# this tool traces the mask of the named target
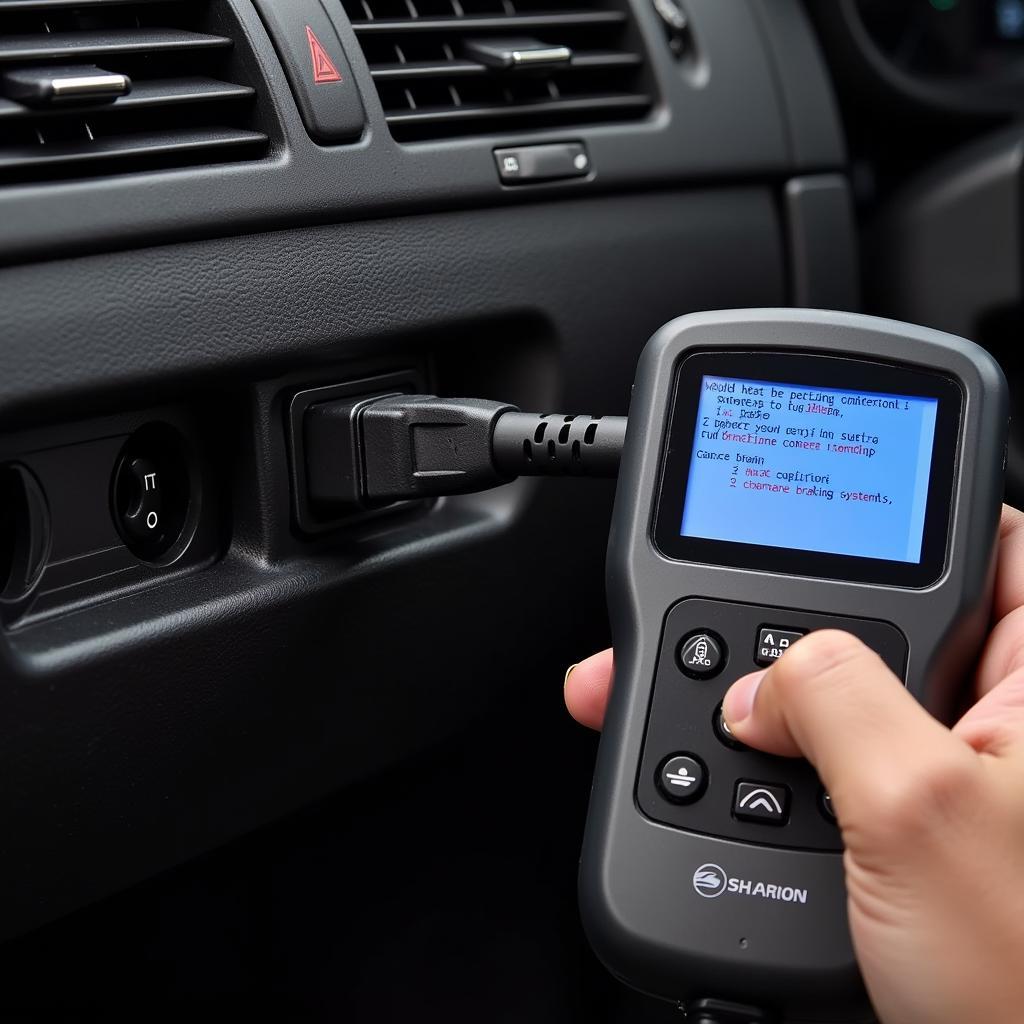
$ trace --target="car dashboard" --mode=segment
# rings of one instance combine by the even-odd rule
[[[2,0],[0,23],[0,756],[4,767],[0,934],[10,941],[387,773],[500,716],[526,734],[525,709],[557,716],[564,667],[608,640],[602,571],[613,488],[611,482],[513,483],[488,494],[408,503],[357,515],[310,500],[303,461],[301,409],[324,396],[411,392],[488,397],[531,409],[626,414],[637,353],[661,323],[695,309],[792,305],[863,309],[860,178],[847,146],[848,100],[828,64],[849,59],[858,34],[793,0]],[[1018,44],[993,36],[992,53]]]

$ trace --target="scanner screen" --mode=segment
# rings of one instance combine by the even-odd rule
[[[702,377],[679,536],[920,564],[939,401],[935,398],[790,384],[770,381],[706,375]]]

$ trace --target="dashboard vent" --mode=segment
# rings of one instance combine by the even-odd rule
[[[393,136],[403,141],[471,134],[496,133],[632,119],[646,115],[652,104],[642,45],[625,3],[613,7],[595,0],[342,0],[371,70]]]
[[[239,35],[228,6],[218,0],[0,0],[0,182],[93,175],[257,157],[266,152],[268,139],[255,122],[255,90],[246,82],[233,37]]]

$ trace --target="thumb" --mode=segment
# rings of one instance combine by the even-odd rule
[[[738,679],[726,694],[722,710],[729,728],[739,741],[766,752],[786,756],[803,755],[815,766],[842,819],[844,807],[872,806],[887,794],[894,795],[907,780],[922,776],[922,767],[964,756],[969,749],[926,712],[876,654],[852,635],[836,631],[815,631],[796,643],[768,670]]]

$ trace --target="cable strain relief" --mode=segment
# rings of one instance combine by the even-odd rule
[[[586,415],[540,414],[509,411],[502,414],[495,423],[493,438],[493,458],[496,469],[504,476],[560,476],[613,477],[617,475],[624,441],[627,417],[593,417]]]

